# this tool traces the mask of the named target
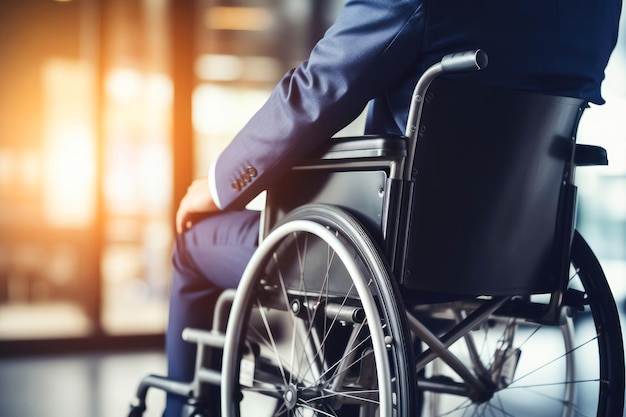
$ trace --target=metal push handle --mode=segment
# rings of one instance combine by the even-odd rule
[[[480,49],[450,54],[444,56],[441,61],[433,65],[424,72],[416,84],[411,101],[405,134],[408,139],[407,159],[404,170],[406,179],[410,179],[412,174],[414,154],[417,142],[419,124],[425,96],[426,92],[430,85],[439,75],[447,73],[464,72],[475,71],[484,69],[488,64],[488,57],[486,52]]]
[[[488,64],[488,56],[483,50],[479,49],[475,50],[449,54],[444,56],[441,61],[441,68],[443,73],[460,72],[479,70],[485,68]]]

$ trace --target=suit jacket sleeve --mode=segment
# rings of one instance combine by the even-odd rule
[[[275,88],[267,101],[238,134],[217,159],[212,180],[214,196],[223,210],[241,208],[315,148],[357,117],[369,101],[401,82],[406,75],[414,72],[424,31],[424,7],[421,0],[361,0],[347,2],[338,18],[313,50],[308,60],[286,74]]]

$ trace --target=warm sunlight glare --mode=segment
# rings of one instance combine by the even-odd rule
[[[106,85],[106,90],[109,96],[117,103],[128,103],[137,98],[141,91],[142,87],[142,78],[140,73],[134,70],[121,68],[113,71],[111,73],[107,78]]]
[[[169,152],[170,112],[173,95],[173,86],[170,78],[160,73],[143,73],[130,68],[119,67],[112,70],[106,78],[107,103],[105,113],[105,144],[103,185],[107,209],[114,213],[127,215],[146,214],[167,210],[171,193],[171,158]]]
[[[259,7],[222,7],[212,7],[206,12],[205,19],[206,24],[210,29],[217,30],[232,30],[255,31],[263,31],[271,29],[274,25],[274,20],[271,12],[267,9]]]
[[[85,226],[91,222],[93,211],[94,175],[94,140],[87,129],[83,126],[66,126],[53,133],[51,138],[51,145],[47,150],[46,156],[45,185],[45,212],[47,220],[56,226],[73,227]]]
[[[94,215],[95,175],[95,138],[92,125],[93,117],[93,91],[94,81],[92,68],[84,62],[57,58],[52,58],[43,67],[45,116],[44,129],[44,211],[47,222],[54,227],[84,227],[90,224]]]

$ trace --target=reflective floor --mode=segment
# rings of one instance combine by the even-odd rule
[[[134,352],[90,353],[75,355],[57,355],[48,357],[0,358],[0,417],[126,417],[138,383],[143,376],[150,374],[165,375],[165,357],[161,351]],[[147,398],[148,409],[144,417],[160,417],[165,400],[163,392],[151,390]],[[626,323],[626,317],[622,314],[622,323]]]
[[[161,352],[144,352],[70,355],[62,356],[0,359],[0,417],[123,417],[127,415],[129,407],[138,383],[142,377],[148,374],[165,374],[165,358]],[[148,397],[148,410],[143,416],[148,417],[159,417],[165,400],[162,392],[150,391]]]

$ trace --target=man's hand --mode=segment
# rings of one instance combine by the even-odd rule
[[[181,201],[176,214],[176,229],[179,234],[191,227],[191,221],[187,218],[194,213],[210,213],[219,211],[210,193],[207,178],[201,178],[193,181],[189,187],[185,195]]]

